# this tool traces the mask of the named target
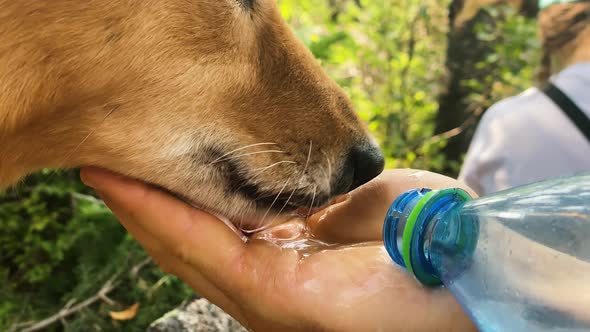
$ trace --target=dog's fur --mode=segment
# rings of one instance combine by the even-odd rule
[[[96,165],[161,186],[200,206],[234,219],[260,216],[275,202],[273,209],[292,209],[309,204],[314,195],[317,206],[348,186],[340,184],[349,152],[352,148],[374,144],[355,115],[345,94],[322,70],[319,64],[297,39],[280,16],[275,0],[54,0],[50,1],[22,0],[16,1],[0,0],[0,188],[12,185],[26,174],[45,167],[73,167],[81,165]],[[250,147],[231,153],[236,149],[258,143],[275,143]]]

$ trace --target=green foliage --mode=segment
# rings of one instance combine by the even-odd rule
[[[19,287],[23,284],[34,285],[44,280],[52,274],[59,263],[64,260],[67,252],[81,235],[78,218],[75,217],[77,201],[69,194],[81,189],[77,181],[63,176],[51,176],[47,171],[32,177],[13,191],[5,194],[0,194],[0,219],[2,223],[0,230],[0,259],[2,263],[0,270],[1,275],[19,275],[19,282],[15,286]],[[42,182],[43,177],[48,180]]]
[[[438,98],[446,82],[445,58],[447,43],[449,1],[389,1],[385,0],[361,1],[362,9],[352,0],[319,1],[303,0],[281,0],[280,4],[282,12],[301,39],[306,43],[328,72],[349,94],[359,115],[365,120],[381,144],[387,158],[387,167],[409,167],[436,170],[460,168],[461,160],[446,160],[441,151],[446,145],[445,137],[435,135],[435,117],[439,110]],[[522,17],[508,7],[491,7],[483,9],[491,15],[494,23],[477,25],[478,37],[490,43],[497,52],[477,64],[485,76],[482,80],[475,72],[473,80],[468,78],[462,83],[471,86],[474,92],[468,102],[474,106],[465,112],[474,112],[476,117],[496,101],[521,92],[532,85],[539,51],[534,20]]]
[[[486,9],[497,19],[492,41],[496,53],[480,64],[482,66],[494,65],[498,70],[485,79],[493,83],[489,96],[490,101],[495,101],[521,93],[535,83],[537,65],[540,61],[540,43],[537,34],[537,28],[534,20],[523,16],[517,15],[511,7],[491,8]]]
[[[329,6],[330,2],[302,1],[281,1],[281,9],[296,31],[330,74],[350,95],[360,116],[367,121],[371,130],[377,137],[386,154],[389,167],[409,167],[426,168],[443,161],[437,154],[444,142],[430,140],[434,130],[433,118],[437,110],[437,98],[440,87],[440,79],[444,74],[444,52],[446,45],[447,12],[445,4],[438,1],[406,1],[398,2],[378,0],[362,2],[362,9],[353,1],[336,1],[336,6]],[[339,13],[334,20],[334,11]]]
[[[109,296],[121,305],[110,305],[100,302],[67,319],[68,325],[54,324],[49,331],[87,331],[89,326],[105,331],[142,331],[152,321],[190,296],[192,292],[179,281],[163,274],[152,263],[135,275],[129,275],[130,268],[145,258],[145,253],[124,230],[104,206],[79,182],[77,173],[72,171],[56,173],[44,171],[29,178],[15,189],[0,196],[0,331],[5,331],[14,323],[41,319],[58,311],[72,299],[82,300],[92,296],[111,276],[120,274],[120,284]],[[445,86],[445,61],[448,3],[431,0],[388,1],[384,0],[362,1],[362,8],[353,0],[279,0],[280,9],[298,35],[306,44],[328,72],[349,94],[359,114],[379,140],[386,154],[388,167],[410,167],[438,170],[450,165],[457,169],[461,160],[446,160],[441,151],[446,143],[444,137],[434,136],[435,117],[439,109],[437,96]],[[463,81],[473,92],[469,100],[483,110],[497,100],[521,92],[532,83],[538,51],[534,22],[518,16],[506,9],[487,8],[497,24],[476,26],[478,37],[491,43],[497,51],[477,64],[481,70],[492,68],[484,78]],[[113,322],[108,315],[108,310],[118,310],[135,303],[142,304],[138,316],[130,322]]]
[[[133,266],[146,259],[146,255],[136,242],[126,233],[107,208],[79,182],[77,171],[54,173],[45,171],[29,178],[15,189],[0,195],[0,295],[0,331],[5,331],[16,322],[38,320],[56,313],[72,299],[81,301],[94,295],[106,281],[115,275],[119,275],[120,285],[109,295],[119,305],[108,305],[102,302],[81,311],[68,320],[67,328],[58,323],[51,327],[50,331],[86,331],[89,326],[99,326],[102,330],[143,331],[154,320],[192,295],[192,291],[176,279],[165,275],[153,264],[149,264],[135,275],[128,274]],[[135,303],[140,303],[141,307],[136,318],[129,322],[116,322],[109,319],[108,310],[116,311]]]
[[[475,27],[478,39],[485,41],[492,45],[495,52],[481,60],[476,67],[482,71],[487,68],[495,68],[480,80],[467,80],[463,83],[478,92],[470,97],[473,102],[488,107],[494,102],[507,97],[515,95],[535,84],[535,71],[539,62],[539,50],[540,46],[537,34],[535,21],[519,15],[510,7],[489,7],[484,10],[493,18],[495,24],[477,24]]]

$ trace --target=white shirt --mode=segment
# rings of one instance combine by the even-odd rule
[[[536,88],[531,88],[520,95],[503,100],[492,106],[484,115],[476,131],[461,172],[459,178],[481,195],[560,176],[571,175],[585,171],[590,171],[590,143],[574,124],[549,98]],[[572,65],[551,78],[552,83],[560,89],[581,109],[590,117],[590,62]]]

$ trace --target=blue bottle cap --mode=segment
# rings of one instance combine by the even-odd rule
[[[421,244],[433,215],[437,212],[440,207],[451,199],[456,202],[466,202],[472,199],[464,190],[456,188],[434,191],[427,189],[421,189],[411,190],[399,196],[390,207],[386,215],[383,231],[384,242],[387,251],[391,258],[399,265],[406,268],[410,272],[421,282],[426,285],[440,285],[441,282],[425,256]]]

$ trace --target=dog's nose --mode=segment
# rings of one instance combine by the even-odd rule
[[[337,178],[335,178],[333,183],[332,194],[337,195],[346,193],[368,182],[377,176],[383,171],[385,162],[383,154],[379,148],[372,144],[364,144],[353,147],[347,154],[346,159]]]
[[[352,184],[350,190],[352,190],[368,182],[379,175],[383,171],[385,162],[383,153],[378,147],[372,144],[366,144],[361,147],[353,148],[350,154],[350,159],[354,172]]]

